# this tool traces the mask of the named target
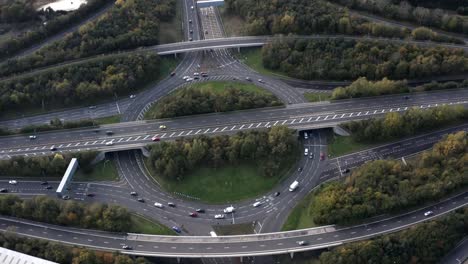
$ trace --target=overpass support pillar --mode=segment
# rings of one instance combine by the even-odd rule
[[[294,256],[294,252],[291,252],[289,253],[291,258],[292,260]]]
[[[177,53],[174,53],[174,56],[177,60]]]
[[[238,49],[238,53],[240,53],[241,48],[240,47],[236,48]]]
[[[243,257],[241,255],[240,260],[240,262],[243,263]]]
[[[180,263],[180,257],[177,257],[177,263]]]

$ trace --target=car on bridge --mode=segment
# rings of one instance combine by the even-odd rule
[[[262,205],[263,203],[259,201],[257,203],[256,201],[253,205],[253,207],[258,207]]]
[[[195,210],[197,211],[195,212],[200,213],[205,213],[205,210],[200,208],[199,208]]]
[[[192,217],[196,217],[199,215],[195,212],[192,212],[188,214],[190,215],[188,216]]]
[[[304,246],[308,244],[306,241],[297,241],[296,243],[301,246]]]
[[[9,180],[9,184],[14,185],[18,184],[17,183],[17,181],[15,180]]]
[[[124,245],[123,244],[122,249],[127,250],[131,250],[132,248],[132,247],[128,245]]]
[[[132,191],[130,194],[132,196],[137,196],[138,195],[137,192]]]
[[[156,142],[161,140],[160,139],[158,136],[153,136],[152,139],[152,141]]]

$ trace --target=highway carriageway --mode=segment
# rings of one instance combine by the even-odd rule
[[[0,137],[0,154],[4,159],[16,155],[42,155],[50,153],[49,148],[54,146],[60,151],[107,150],[107,151],[139,148],[151,142],[153,136],[159,137],[163,140],[171,140],[182,137],[201,135],[210,135],[232,133],[245,130],[267,128],[273,126],[284,125],[294,128],[305,129],[331,127],[343,122],[380,116],[390,112],[404,112],[412,107],[427,108],[445,105],[468,105],[468,90],[459,89],[448,91],[412,94],[410,99],[404,99],[404,95],[389,96],[361,99],[347,100],[323,104],[307,104],[293,105],[283,108],[261,109],[229,113],[202,115],[148,122],[140,121],[104,126],[97,132],[93,129],[83,129],[43,133],[38,135],[37,140],[29,140],[27,135]],[[105,131],[111,131],[115,134],[109,136],[105,135]],[[159,125],[166,125],[167,129],[161,130]],[[106,142],[113,142],[113,146],[107,146]]]
[[[386,218],[365,224],[349,227],[328,226],[316,228],[273,233],[232,236],[209,237],[201,236],[163,236],[139,234],[118,234],[56,226],[29,221],[0,217],[0,231],[13,230],[18,235],[45,239],[63,243],[110,251],[121,251],[122,253],[146,256],[175,257],[200,258],[209,257],[235,257],[268,255],[298,252],[335,246],[354,241],[366,239],[379,235],[404,229],[421,222],[429,220],[468,205],[468,192],[465,192],[433,205],[398,216]],[[424,212],[429,210],[433,211],[433,215],[425,217]],[[296,241],[308,241],[307,245],[299,246]],[[122,250],[123,245],[130,245],[133,250]]]

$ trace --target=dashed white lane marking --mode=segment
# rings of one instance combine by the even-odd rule
[[[210,130],[210,128],[206,129],[203,133],[205,134],[209,132]]]
[[[131,140],[132,138],[133,137],[129,137],[126,141],[127,142]]]
[[[230,130],[232,131],[233,130],[237,127],[234,125]]]
[[[200,129],[194,134],[198,134],[203,130]]]
[[[227,129],[229,127],[225,127],[220,131],[223,131]]]
[[[177,135],[179,136],[184,135],[182,134],[186,131],[182,131]]]
[[[142,139],[145,140],[149,137],[151,136],[149,135],[146,136]]]
[[[176,133],[174,131],[169,137],[174,137],[172,136]]]

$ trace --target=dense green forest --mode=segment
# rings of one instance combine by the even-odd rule
[[[0,5],[0,23],[18,23],[33,20],[39,16],[33,6],[33,1],[15,0],[9,0],[11,1],[6,1]]]
[[[380,160],[367,163],[356,169],[345,180],[324,185],[318,190],[311,205],[310,210],[314,212],[314,224],[341,224],[350,223],[374,216],[397,211],[435,201],[447,195],[468,185],[468,133],[462,131],[455,134],[451,134],[433,146],[431,150],[423,152],[418,160],[406,166],[399,160]]]
[[[211,137],[201,136],[190,138],[177,139],[174,143],[166,141],[151,145],[151,153],[149,158],[152,168],[159,175],[169,180],[183,180],[185,174],[198,166],[204,166],[219,167],[225,164],[237,164],[241,162],[250,162],[255,161],[261,174],[267,177],[274,177],[285,166],[291,166],[289,157],[294,157],[298,150],[298,143],[294,131],[282,126],[276,126],[267,131],[256,131],[240,132],[233,136],[223,135]]]
[[[333,90],[332,99],[338,99],[353,98],[369,96],[374,96],[392,94],[409,92],[409,88],[406,81],[395,81],[389,80],[385,78],[380,81],[372,82],[374,81],[368,81],[366,77],[361,77],[348,86],[344,87],[339,87]]]
[[[408,1],[400,1],[399,4],[395,4],[391,1],[361,0],[330,0],[332,1],[348,7],[367,11],[390,18],[398,20],[404,20],[414,22],[421,25],[440,28],[444,30],[460,33],[468,34],[468,18],[438,9],[432,9],[419,6],[412,6]],[[464,8],[458,10],[464,14]],[[428,1],[421,1],[422,2],[430,2]],[[420,1],[414,1],[416,3]]]
[[[31,108],[39,108],[50,109],[56,107],[62,107],[76,105],[84,102],[88,103],[93,102],[107,98],[111,98],[117,95],[124,95],[135,91],[159,76],[160,57],[155,54],[149,54],[147,55],[138,55],[116,56],[101,60],[96,60],[81,64],[58,68],[22,78],[9,80],[0,82],[0,111]]]
[[[25,238],[16,235],[14,229],[9,229],[9,231],[0,234],[0,246],[12,250],[44,259],[62,264],[148,264],[152,263],[141,257],[134,258],[118,253],[104,252],[94,251],[82,248],[68,246],[50,241],[31,238]]]
[[[43,40],[86,18],[91,14],[102,8],[106,4],[111,3],[111,0],[89,0],[86,5],[82,5],[79,9],[71,12],[56,11],[49,9],[39,11],[33,10],[31,5],[32,1],[12,0],[0,10],[2,18],[0,20],[5,21],[21,22],[22,21],[33,21],[37,20],[41,17],[46,18],[41,27],[34,27],[22,34],[7,38],[6,40],[0,42],[0,58],[15,54],[17,52]]]
[[[14,156],[10,159],[6,160],[0,160],[0,176],[16,176],[39,177],[60,177],[64,174],[69,163],[72,158],[77,158],[80,164],[80,168],[86,171],[92,170],[91,162],[96,158],[97,153],[93,151],[87,152],[67,153],[61,154],[57,153],[53,155],[32,157],[18,156]]]
[[[416,263],[433,264],[440,263],[441,259],[457,245],[462,239],[468,235],[468,208],[463,208],[439,219],[417,225],[408,229],[397,233],[386,235],[370,240],[352,243],[334,248],[329,252],[325,252],[320,255],[319,264],[334,264],[367,263],[392,264],[397,263]]]
[[[342,39],[318,40],[299,40],[283,39],[269,43],[262,48],[263,64],[266,68],[281,71],[292,77],[303,79],[324,79],[345,80],[356,79],[360,77],[365,77],[370,80],[378,80],[386,77],[390,79],[413,79],[437,76],[447,74],[462,74],[468,72],[468,59],[463,50],[440,47],[425,48],[414,45],[401,45],[391,44],[387,42],[346,40]]]
[[[227,11],[232,14],[239,15],[245,19],[247,24],[245,28],[246,33],[250,35],[285,34],[298,34],[307,35],[315,33],[364,34],[369,34],[377,36],[398,37],[402,37],[407,36],[409,32],[396,27],[373,23],[369,22],[364,19],[350,15],[343,9],[338,8],[334,5],[322,0],[288,0],[266,1],[236,0],[226,0],[225,3]]]
[[[402,114],[394,112],[388,113],[382,118],[375,118],[357,121],[352,121],[341,125],[346,129],[351,132],[353,139],[357,142],[375,143],[414,135],[423,132],[432,130],[460,122],[468,119],[468,110],[462,106],[451,107],[449,106],[441,106],[428,109],[412,108]]]
[[[283,105],[275,95],[268,93],[260,93],[252,91],[244,90],[237,88],[232,83],[221,92],[214,92],[211,90],[202,90],[191,87],[179,90],[173,94],[166,97],[159,101],[156,106],[157,110],[153,115],[147,117],[151,119],[162,118],[168,118],[187,115],[230,111]]]
[[[51,198],[47,196],[36,196],[31,199],[22,199],[17,196],[11,195],[2,195],[0,198],[0,214],[10,216],[58,225],[104,230],[105,231],[124,232],[130,230],[131,220],[131,214],[126,208],[115,205],[97,204],[90,205],[69,200],[65,201]]]
[[[25,71],[34,68],[61,62],[67,60],[79,58],[113,51],[122,50],[143,46],[158,44],[158,37],[160,21],[168,20],[173,17],[175,10],[175,0],[161,0],[157,1],[147,0],[127,0],[129,1],[118,0],[113,8],[97,20],[86,24],[80,27],[79,30],[68,35],[63,39],[53,43],[36,52],[35,54],[17,59],[12,59],[0,65],[0,75],[4,76],[12,73]]]

